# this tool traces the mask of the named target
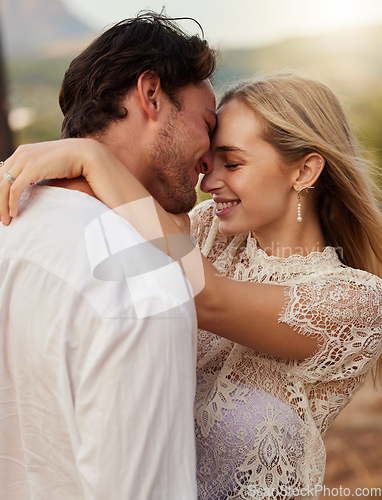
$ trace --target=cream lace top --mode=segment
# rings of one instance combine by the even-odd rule
[[[284,360],[259,353],[206,331],[199,330],[197,375],[198,379],[195,407],[199,500],[213,500],[259,498],[318,498],[318,487],[322,484],[325,466],[325,449],[321,438],[337,414],[349,403],[382,352],[382,280],[374,275],[344,266],[338,258],[335,250],[330,247],[307,256],[294,255],[285,259],[269,256],[257,247],[255,239],[248,234],[227,237],[218,233],[218,219],[214,215],[214,203],[210,199],[197,206],[191,214],[193,234],[205,256],[209,258],[220,272],[236,280],[283,284],[290,286],[284,310],[280,312],[280,321],[284,322],[303,335],[315,335],[319,337],[319,350],[314,356],[304,361]]]

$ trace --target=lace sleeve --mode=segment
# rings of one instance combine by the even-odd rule
[[[337,380],[361,375],[374,365],[382,351],[382,282],[379,278],[368,275],[374,279],[356,280],[342,277],[302,283],[292,286],[289,290],[289,299],[285,309],[281,315],[279,321],[286,323],[300,333],[307,335],[314,335],[319,337],[319,348],[317,353],[311,358],[300,363],[301,374],[310,382]]]
[[[214,202],[211,200],[207,200],[197,205],[189,214],[191,221],[191,233],[195,239],[199,247],[202,248],[205,241],[207,237],[214,218]]]

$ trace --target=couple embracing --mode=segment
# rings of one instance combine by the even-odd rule
[[[309,78],[290,74],[270,75],[235,85],[225,92],[216,110],[211,80],[215,67],[215,53],[202,38],[185,34],[171,19],[152,13],[145,13],[109,28],[74,60],[65,75],[59,101],[64,115],[62,140],[20,147],[1,167],[0,198],[0,247],[2,323],[0,478],[7,499],[174,499],[317,498],[326,465],[322,438],[334,418],[352,398],[371,369],[377,371],[382,347],[382,274],[381,215],[353,135],[339,101],[327,86]],[[201,189],[213,197],[195,207],[198,176],[202,173]]]

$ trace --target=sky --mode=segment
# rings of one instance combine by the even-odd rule
[[[382,0],[62,0],[71,12],[97,30],[101,30],[105,27],[124,18],[135,16],[140,10],[147,9],[159,11],[164,7],[167,14],[172,17],[195,17],[204,27],[205,36],[213,46],[224,48],[239,48],[270,44],[284,39],[308,36],[352,26],[382,24]],[[183,23],[186,29],[198,32],[188,23]]]

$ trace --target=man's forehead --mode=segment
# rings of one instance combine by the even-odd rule
[[[209,79],[205,79],[203,83],[205,84],[206,88],[207,91],[211,99],[212,104],[210,105],[211,109],[213,109],[213,113],[215,114],[216,106],[216,100],[215,95],[212,84],[211,83]]]
[[[200,102],[204,101],[207,108],[215,110],[216,102],[214,93],[213,88],[209,80],[205,80],[196,85],[194,84],[189,84],[183,88],[183,96],[187,98],[193,99],[197,98]]]

